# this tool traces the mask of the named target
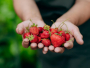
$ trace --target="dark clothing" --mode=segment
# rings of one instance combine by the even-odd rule
[[[84,41],[84,45],[80,46],[80,45],[76,43],[76,40],[74,43],[74,47],[72,49],[68,50],[66,49],[64,53],[62,54],[54,53],[49,51],[46,55],[42,54],[42,52],[43,51],[39,50],[39,60],[41,64],[42,67],[40,68],[90,68],[90,52],[89,54],[90,48],[90,41],[89,37],[90,39],[90,35],[89,28],[90,30],[89,24],[90,26],[90,20],[87,21],[87,22],[80,26],[79,25],[80,31],[82,34],[84,38],[83,37]],[[39,8],[44,21],[45,21],[46,24],[51,25],[52,25],[52,24],[51,20],[55,20],[54,21],[66,12],[72,7],[75,2],[75,0],[40,0],[36,1],[36,2]]]

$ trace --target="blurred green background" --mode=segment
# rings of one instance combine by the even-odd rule
[[[21,35],[18,35],[15,30],[18,24],[18,23],[22,22],[18,16],[16,14],[13,7],[13,0],[0,0],[0,68],[34,68],[36,65],[36,52],[35,50],[31,50],[29,46],[29,48],[23,48],[21,42],[22,44],[22,39]]]

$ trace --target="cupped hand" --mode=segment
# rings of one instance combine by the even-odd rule
[[[38,25],[38,27],[42,27],[46,24],[42,21],[34,21],[32,22],[30,20],[24,21],[19,24],[18,25],[16,29],[16,32],[21,35],[22,35],[23,41],[22,40],[22,45],[24,48],[28,48],[30,44],[31,49],[34,50],[38,48],[43,48],[45,49],[46,48],[46,50],[49,49],[45,47],[45,48],[43,47],[45,46],[41,43],[37,43],[39,44],[36,43],[33,43],[29,44],[29,41],[26,37],[24,40],[23,36],[24,32],[25,34],[27,30],[26,31],[26,27],[27,27],[31,28],[29,27],[34,23]],[[44,50],[43,49],[43,51],[44,51]]]
[[[60,26],[62,26],[63,31],[67,31],[68,30],[70,32],[70,40],[69,41],[66,41],[66,43],[64,44],[64,47],[56,47],[55,49],[54,46],[52,45],[49,46],[49,50],[57,53],[63,53],[66,47],[67,49],[70,49],[73,48],[74,37],[79,45],[79,44],[82,45],[84,43],[82,34],[80,33],[79,28],[75,25],[73,23],[71,23],[72,22],[66,21],[63,24],[61,24],[62,22],[56,22],[52,25],[51,28],[55,28],[55,27],[58,27],[58,29],[60,29]],[[61,25],[60,24],[61,24]],[[64,24],[64,25],[63,24]],[[62,26],[63,25],[63,26]]]

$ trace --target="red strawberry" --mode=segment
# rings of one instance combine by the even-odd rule
[[[25,38],[29,37],[31,35],[28,31],[28,33],[26,33],[22,36]]]
[[[58,32],[58,28],[54,28],[57,30]]]
[[[45,25],[43,28],[44,31],[49,31],[50,30],[50,26],[49,25]]]
[[[66,40],[67,42],[70,38],[70,37],[69,33],[66,33]]]
[[[65,42],[65,38],[62,38],[64,37],[56,34],[52,34],[54,35],[51,35],[51,41],[54,47],[59,47],[60,46]]]
[[[51,43],[49,39],[43,39],[42,42],[47,48]]]
[[[37,27],[39,28],[39,32],[42,32],[43,28],[41,27]]]
[[[38,39],[37,43],[39,43],[41,41],[41,37],[38,37]]]
[[[63,35],[62,38],[64,41],[65,44],[65,41],[66,43],[65,38]]]
[[[31,34],[36,35],[38,35],[39,34],[39,30],[37,26],[37,24],[36,26],[34,22],[33,24],[29,30]]]
[[[39,33],[39,37],[41,37],[41,34],[43,33]]]
[[[36,35],[30,35],[29,39],[31,43],[36,43],[38,40],[38,36]]]
[[[59,30],[58,34],[62,34],[60,35],[66,37],[66,35],[64,31],[60,31]]]
[[[57,33],[57,29],[52,28],[50,29],[51,35],[53,35],[51,34]]]
[[[49,38],[50,34],[49,36],[49,31],[44,31],[43,34],[42,32],[40,37],[43,38]]]

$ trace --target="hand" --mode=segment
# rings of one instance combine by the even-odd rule
[[[19,24],[18,25],[16,29],[16,32],[21,35],[22,35],[23,38],[23,34],[26,32],[26,26],[27,28],[29,24],[29,28],[33,23],[29,20],[28,20],[26,21],[25,21]],[[31,43],[30,46],[32,50],[34,50],[38,48],[43,48],[45,46],[41,43],[40,42],[37,46],[37,43]],[[28,48],[29,46],[29,42],[27,38],[24,39],[24,37],[22,43],[22,44],[24,48]],[[42,21],[33,21],[34,23],[38,25],[38,27],[42,27],[46,24]]]
[[[49,50],[57,53],[63,53],[65,49],[65,48],[70,49],[73,48],[73,42],[74,42],[74,38],[75,38],[78,44],[82,45],[84,43],[82,39],[83,37],[82,34],[80,33],[79,28],[70,22],[69,21],[66,21],[64,23],[67,24],[62,26],[62,28],[64,31],[66,31],[68,27],[68,29],[71,32],[70,39],[69,41],[66,41],[66,43],[64,44],[64,47],[56,47],[55,49],[54,46],[51,45],[51,46],[49,46]],[[58,27],[58,29],[60,29],[59,25],[61,24],[62,22],[56,22],[52,26],[51,28],[55,28],[55,25],[56,25],[56,27]],[[75,37],[73,38],[73,36]],[[67,27],[66,26],[67,25]],[[66,47],[64,48],[64,47]]]

